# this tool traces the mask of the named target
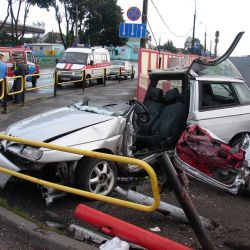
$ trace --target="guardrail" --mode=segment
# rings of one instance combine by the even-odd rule
[[[160,195],[157,178],[155,173],[152,167],[144,161],[132,158],[121,156],[114,155],[92,151],[74,148],[47,143],[36,141],[29,140],[0,134],[0,140],[5,140],[12,141],[27,145],[55,150],[64,152],[77,154],[90,157],[95,158],[117,162],[119,163],[136,165],[145,170],[148,174],[151,182],[152,193],[154,201],[150,206],[140,204],[111,197],[93,193],[70,187],[65,186],[51,182],[40,179],[27,175],[4,168],[1,165],[0,172],[1,172],[41,185],[60,190],[66,192],[109,203],[112,204],[122,206],[129,208],[147,212],[155,211],[160,203]]]
[[[96,80],[100,84],[106,85],[106,80],[114,77],[116,79],[120,82],[122,77],[125,76],[122,70],[123,66],[119,68],[119,73],[115,74],[110,74],[110,68],[104,68],[98,69],[94,68],[86,69],[79,70],[79,75],[74,75],[69,71],[62,71],[45,73],[33,74],[29,74],[24,77],[20,76],[8,77],[5,78],[0,81],[0,100],[2,103],[3,109],[3,113],[7,113],[7,103],[8,97],[12,96],[12,97],[16,95],[21,94],[21,102],[24,106],[25,98],[25,93],[31,91],[50,87],[54,87],[54,97],[56,97],[58,88],[60,85],[67,84],[76,83],[82,84],[83,89],[88,86],[92,86],[88,82],[92,80]],[[33,77],[39,77],[47,75],[52,75],[52,83],[38,86],[34,87],[27,87],[27,81]],[[18,85],[19,89],[15,89],[11,88],[11,80],[15,81],[15,80],[19,78],[21,79],[21,86]],[[131,80],[134,76],[134,70],[132,66]],[[70,80],[62,80],[67,78]],[[69,75],[63,75],[67,73]]]

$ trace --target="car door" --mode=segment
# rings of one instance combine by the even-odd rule
[[[235,83],[227,81],[228,82],[210,81],[201,81],[197,82],[199,97],[197,105],[198,105],[196,115],[197,122],[200,126],[205,128],[209,130],[223,140],[228,143],[236,134],[243,132],[250,132],[250,102],[248,98],[250,97],[250,92],[245,83],[243,82],[235,82]]]

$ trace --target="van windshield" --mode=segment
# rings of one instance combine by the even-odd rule
[[[61,62],[73,63],[80,64],[87,64],[88,53],[87,55],[87,53],[75,52],[65,52],[62,57]]]

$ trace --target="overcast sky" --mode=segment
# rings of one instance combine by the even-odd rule
[[[239,31],[246,31],[240,42],[232,55],[250,55],[250,17],[249,19],[250,4],[250,0],[175,0],[148,0],[148,20],[158,44],[160,38],[162,44],[168,40],[172,40],[176,47],[182,47],[185,41],[187,36],[192,36],[193,20],[196,1],[196,26],[195,37],[199,38],[203,45],[205,30],[207,30],[207,48],[209,49],[211,43],[213,51],[214,44],[215,31],[219,29],[220,33],[218,48],[218,53],[221,54],[226,50],[233,40],[236,35]],[[28,24],[32,24],[32,21],[41,21],[45,22],[45,26],[46,32],[52,31],[58,31],[58,27],[55,19],[53,9],[49,12],[40,9],[36,7],[32,7],[29,15]],[[142,9],[143,0],[118,0],[118,3],[122,8],[124,12],[124,18],[126,22],[130,22],[127,17],[127,11],[129,7],[136,6]],[[169,28],[166,27],[161,19],[154,6],[153,3],[156,5],[165,22]],[[0,19],[3,19],[4,15],[1,10]]]

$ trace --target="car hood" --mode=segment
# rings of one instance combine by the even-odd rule
[[[54,109],[54,110],[36,115],[20,121],[13,124],[7,128],[6,133],[8,135],[24,138],[32,140],[44,141],[48,142],[57,137],[63,136],[92,125],[104,122],[113,119],[115,117],[107,115],[92,113],[80,110],[73,107],[63,107],[65,108]]]

